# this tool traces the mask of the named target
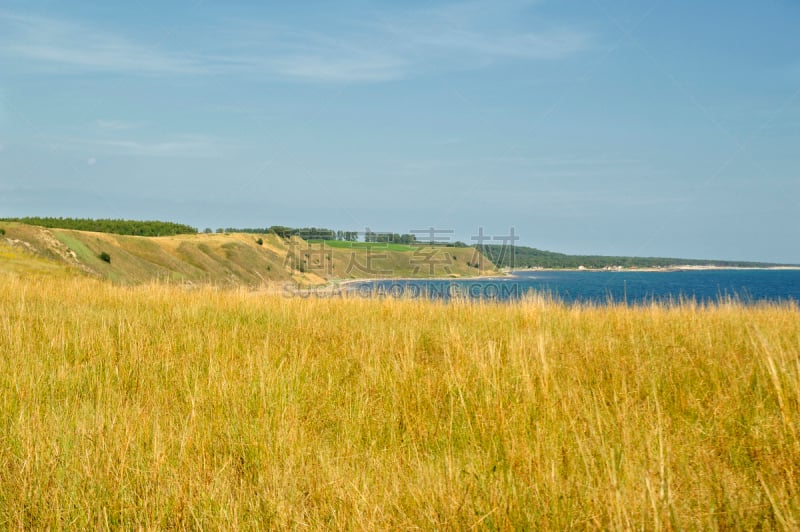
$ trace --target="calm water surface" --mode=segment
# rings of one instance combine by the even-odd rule
[[[732,297],[747,303],[766,301],[782,302],[789,301],[800,301],[800,270],[708,270],[702,271],[639,272],[635,271],[532,271],[518,272],[503,278],[471,280],[401,280],[367,281],[348,286],[348,291],[365,296],[372,295],[392,297],[427,297],[447,300],[453,297],[507,301],[519,299],[532,291],[546,293],[566,302],[590,302],[594,303],[623,302],[638,304],[652,301],[675,302],[688,298],[700,302],[713,302]]]

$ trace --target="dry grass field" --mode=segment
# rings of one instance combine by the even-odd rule
[[[536,299],[516,304],[478,304],[376,299],[303,299],[208,288],[188,289],[157,285],[124,287],[85,278],[5,274],[0,280],[0,528],[121,528],[586,529],[791,529],[800,526],[800,319],[797,306],[627,307],[571,307]]]

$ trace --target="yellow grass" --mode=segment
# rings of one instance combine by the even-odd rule
[[[444,304],[417,301],[292,299],[209,289],[184,290],[165,286],[121,287],[80,278],[30,280],[3,274],[0,295],[0,528],[263,528],[447,529],[682,528],[797,528],[800,523],[800,317],[797,306],[642,308],[573,308],[536,300],[514,305]]]

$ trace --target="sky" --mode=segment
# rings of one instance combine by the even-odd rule
[[[169,220],[204,227],[322,226],[341,230],[408,232],[433,229],[442,237],[474,244],[475,235],[502,238],[513,230],[520,244],[567,253],[680,257],[800,263],[800,11],[798,1],[500,0],[376,2],[157,1],[3,0],[0,4],[0,216],[51,216]]]

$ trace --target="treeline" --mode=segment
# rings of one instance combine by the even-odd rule
[[[307,240],[331,240],[358,241],[359,232],[335,230],[327,228],[308,227],[296,228],[277,225],[263,228],[221,228],[217,229],[217,233],[237,233],[260,234],[275,234],[282,238],[289,238],[293,236],[297,236]],[[212,229],[206,229],[205,232],[210,233]]]
[[[401,234],[386,232],[376,232],[367,230],[365,233],[364,242],[387,243],[406,244],[408,245],[417,243],[416,235],[412,234]]]
[[[359,241],[361,233],[354,231],[335,230],[327,228],[309,227],[296,228],[276,225],[264,228],[219,228],[216,232],[262,234],[275,234],[282,238],[299,237],[305,240],[331,240],[355,242]],[[402,234],[387,232],[377,232],[368,230],[363,233],[365,242],[380,243],[413,244],[418,242],[415,234]],[[206,229],[206,232],[211,232],[211,229]]]
[[[678,265],[712,265],[726,267],[759,267],[774,266],[774,264],[733,261],[720,261],[697,259],[663,258],[655,257],[602,256],[590,255],[570,255],[521,246],[482,245],[478,247],[484,255],[498,267],[505,268],[540,268],[563,269],[576,269],[582,266],[588,269],[594,269],[613,268],[619,266],[625,268],[635,267],[640,268],[665,268]]]
[[[23,217],[21,218],[2,218],[0,221],[11,222],[16,222],[50,228],[55,228],[139,236],[169,236],[181,234],[194,234],[198,232],[196,228],[187,225],[160,221],[139,221],[116,219],[94,219],[51,217]]]

